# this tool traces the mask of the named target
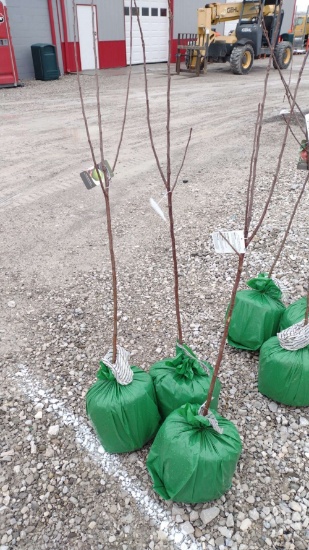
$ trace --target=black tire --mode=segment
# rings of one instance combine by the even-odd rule
[[[231,69],[234,74],[241,75],[245,75],[249,73],[252,67],[254,59],[254,53],[253,49],[251,45],[248,44],[243,46],[235,46],[231,53],[230,60]]]
[[[278,63],[279,68],[283,70],[288,68],[291,62],[293,54],[292,46],[290,42],[286,41],[282,41],[276,45],[274,53],[275,58],[273,60],[273,65],[276,70],[278,68],[277,65]]]

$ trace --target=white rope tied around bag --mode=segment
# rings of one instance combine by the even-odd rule
[[[295,351],[307,347],[309,344],[309,324],[305,325],[303,320],[297,323],[286,329],[277,334],[278,339],[281,347],[286,350]]]
[[[198,362],[201,367],[206,373],[209,377],[210,375],[210,371],[208,367],[201,361],[195,356],[190,353],[185,347],[178,343],[177,342],[177,347],[181,349],[188,357]]]
[[[133,372],[130,366],[129,361],[130,353],[125,350],[124,348],[117,344],[117,353],[116,362],[113,364],[112,362],[113,354],[112,350],[109,350],[102,360],[105,365],[111,370],[116,379],[119,384],[123,385],[127,385],[131,383],[133,379]]]
[[[223,428],[220,428],[217,420],[214,414],[209,410],[207,415],[204,417],[207,418],[211,425],[214,430],[221,434],[223,433]],[[200,408],[198,412],[198,414],[201,416],[205,416],[203,415],[205,404],[206,406],[206,401]]]

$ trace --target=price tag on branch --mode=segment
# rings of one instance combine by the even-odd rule
[[[104,175],[102,167],[102,163],[99,163],[98,170],[94,167],[92,167],[80,173],[81,178],[87,189],[91,189],[95,187],[100,185],[100,176],[103,183],[105,182]],[[114,175],[114,174],[108,162],[104,160],[104,165],[106,169],[109,179],[111,179]]]
[[[244,234],[244,230],[231,231],[227,231],[218,231],[213,233],[212,236],[215,252],[223,254],[232,254],[239,253],[241,254],[246,252],[245,245]]]

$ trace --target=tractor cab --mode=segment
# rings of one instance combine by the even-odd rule
[[[262,54],[269,55],[270,51],[269,42],[273,47],[277,44],[284,15],[283,9],[280,12],[280,0],[262,0],[260,4],[253,0],[244,0],[238,24],[235,31],[237,40],[239,44],[251,43],[256,58]],[[277,36],[275,34],[279,12],[280,21]]]

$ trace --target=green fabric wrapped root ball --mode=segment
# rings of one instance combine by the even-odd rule
[[[246,283],[252,290],[244,290],[238,291],[236,295],[235,306],[232,315],[228,335],[228,344],[236,348],[255,351],[260,349],[264,342],[277,333],[281,317],[285,310],[285,306],[281,301],[282,292],[272,280],[265,274],[261,273],[258,277],[250,280]]]
[[[303,297],[290,305],[285,311],[282,316],[280,323],[280,331],[282,331],[301,321],[305,319],[305,314],[307,306],[307,298]]]
[[[295,351],[290,351],[282,348],[277,337],[273,337],[263,345],[260,352],[258,380],[258,389],[260,393],[273,400],[285,405],[298,407],[305,406],[309,406],[309,346]]]
[[[220,498],[232,486],[232,480],[242,448],[240,437],[234,424],[214,411],[210,411],[216,420],[222,433],[218,433],[212,426],[207,418],[198,414],[199,404],[186,404],[169,415],[161,427],[151,447],[147,460],[147,467],[153,482],[153,489],[165,500],[171,499],[176,502],[193,503],[206,502]]]
[[[153,380],[157,397],[159,411],[163,419],[164,419],[174,410],[187,403],[196,403],[200,405],[206,400],[213,375],[213,368],[208,362],[199,362],[193,351],[187,345],[182,345],[182,348],[176,345],[176,358],[168,358],[154,364],[150,369],[150,374]],[[218,379],[214,389],[211,408],[217,411],[220,390],[221,386]]]
[[[86,397],[86,408],[87,414],[104,449],[110,453],[121,453],[133,451],[141,448],[156,435],[161,420],[157,406],[155,391],[152,380],[149,374],[136,366],[131,367],[134,374],[132,382],[127,385],[122,385],[117,382],[113,374],[107,366],[102,363],[97,375],[98,380],[88,391]]]

